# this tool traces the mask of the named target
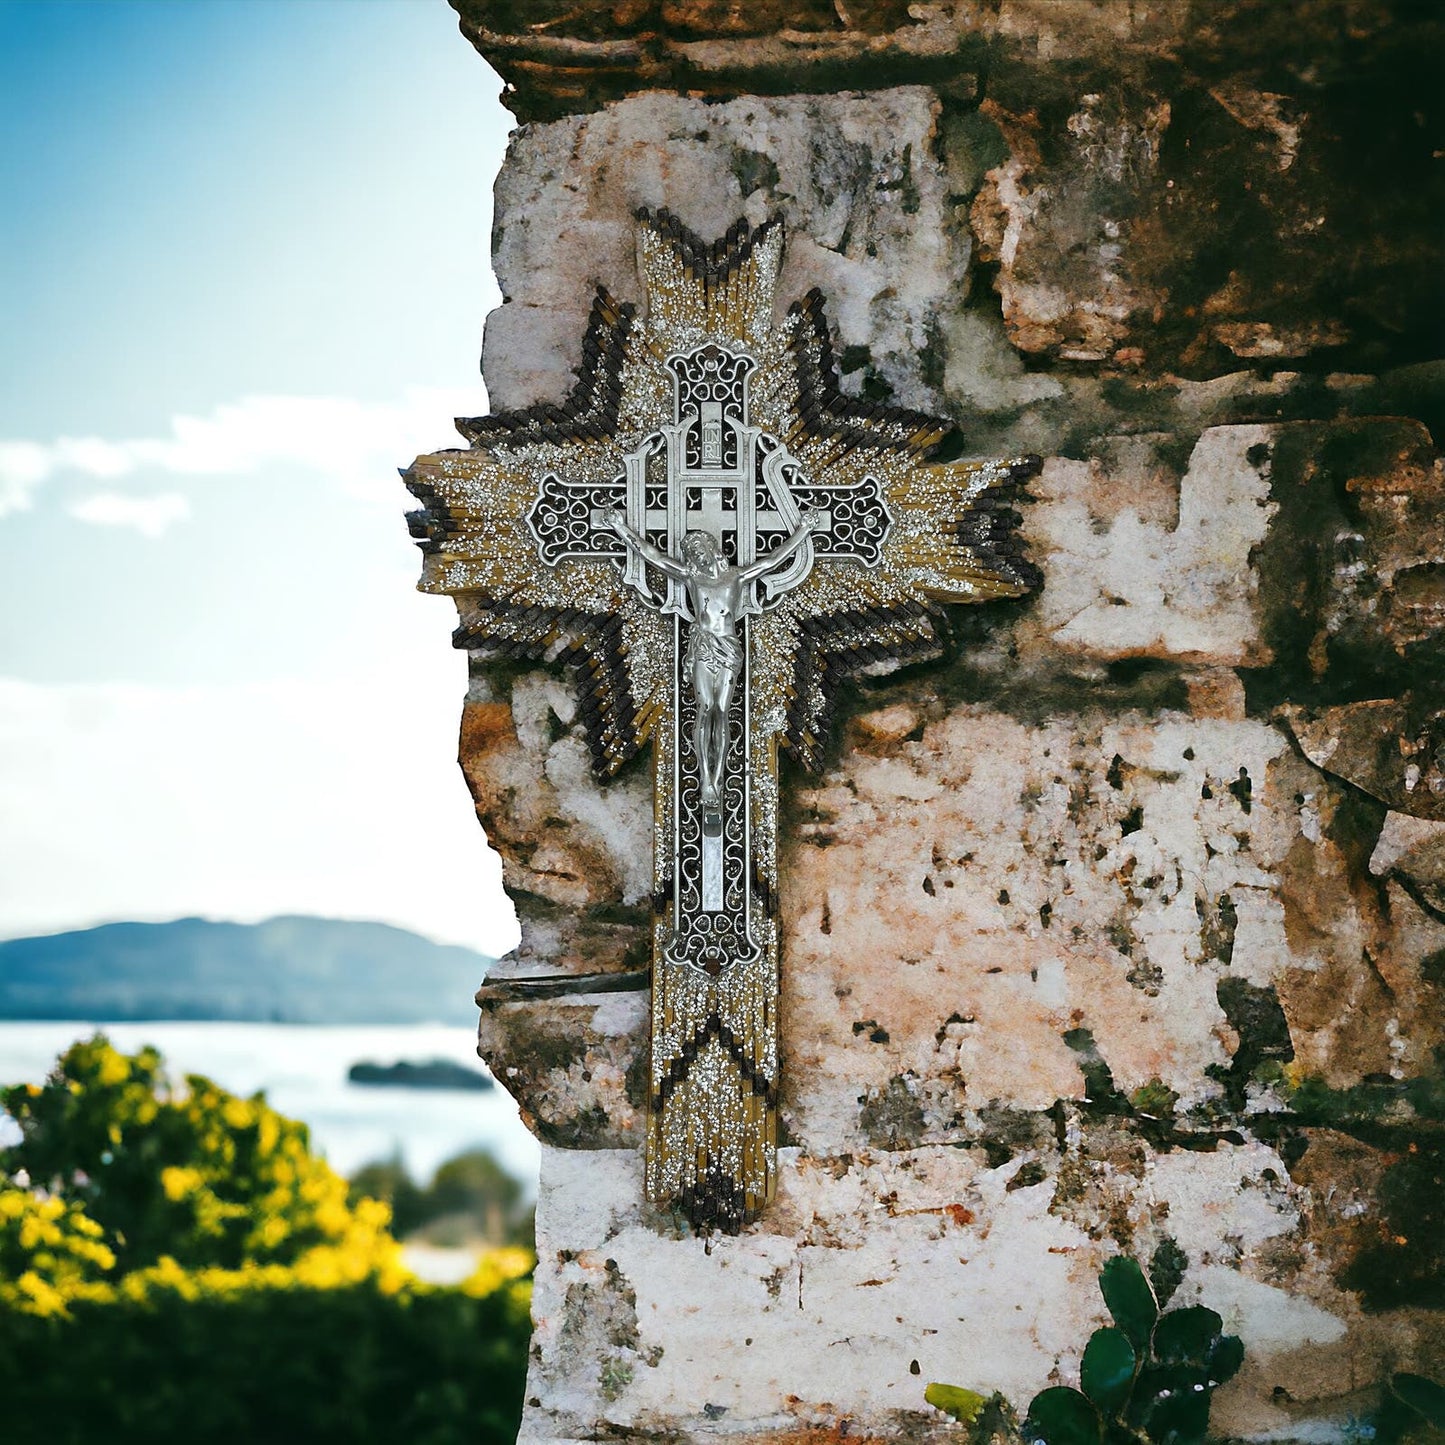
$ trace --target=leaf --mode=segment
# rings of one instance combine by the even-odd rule
[[[1225,1335],[1218,1340],[1211,1352],[1208,1367],[1209,1382],[1213,1385],[1219,1385],[1225,1383],[1235,1375],[1241,1366],[1244,1355],[1244,1345],[1238,1336]]]
[[[1081,1368],[1081,1381],[1084,1394],[1105,1413],[1116,1414],[1128,1397],[1133,1381],[1138,1357],[1127,1336],[1119,1329],[1105,1327],[1095,1331],[1084,1351]]]
[[[1403,1402],[1437,1429],[1445,1429],[1445,1387],[1426,1377],[1408,1372],[1398,1372],[1390,1378],[1390,1390]]]
[[[926,1402],[964,1424],[972,1424],[986,1402],[985,1396],[969,1389],[940,1383],[929,1383],[923,1394]]]
[[[1193,1383],[1202,1377],[1202,1372],[1184,1366],[1148,1364],[1137,1375],[1128,1409],[1128,1420],[1136,1426],[1141,1426],[1159,1402],[1181,1392],[1186,1392]]]
[[[1210,1391],[1197,1382],[1184,1391],[1160,1399],[1149,1412],[1145,1424],[1146,1435],[1158,1445],[1181,1445],[1185,1442],[1202,1441],[1207,1431],[1210,1405]]]
[[[1140,1372],[1129,1406],[1129,1419],[1159,1445],[1201,1438],[1207,1425],[1211,1394],[1203,1369],[1185,1365],[1149,1366]]]
[[[1028,1442],[1042,1442],[1046,1445],[1099,1445],[1101,1435],[1099,1418],[1094,1408],[1083,1394],[1069,1387],[1054,1387],[1037,1394],[1031,1403],[1023,1428],[1024,1439]]]
[[[1188,1266],[1188,1258],[1172,1237],[1165,1236],[1152,1253],[1149,1264],[1148,1275],[1160,1309],[1166,1307],[1177,1289]]]
[[[1210,1358],[1213,1349],[1223,1330],[1223,1321],[1216,1312],[1200,1305],[1165,1313],[1158,1321],[1154,1331],[1153,1350],[1156,1358],[1165,1363],[1186,1363],[1203,1366]]]
[[[1145,1353],[1158,1311],[1152,1291],[1138,1262],[1126,1257],[1115,1257],[1106,1263],[1099,1277],[1100,1288],[1111,1315],[1138,1352]]]

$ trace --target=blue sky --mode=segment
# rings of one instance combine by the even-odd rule
[[[418,561],[401,520],[408,501],[394,471],[420,450],[457,444],[449,417],[486,409],[477,364],[484,315],[498,299],[487,261],[491,187],[512,121],[496,100],[501,83],[461,36],[443,0],[0,0],[0,482],[0,936],[182,913],[248,919],[290,910],[382,919],[497,953],[511,944],[515,926],[453,760],[465,661],[449,648],[450,604],[414,593]]]

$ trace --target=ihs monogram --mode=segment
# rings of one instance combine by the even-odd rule
[[[421,589],[454,595],[462,618],[456,645],[571,666],[598,777],[607,778],[651,740],[654,770],[652,1037],[646,1171],[649,1198],[684,1210],[697,1228],[735,1231],[761,1210],[775,1186],[778,1082],[778,749],[817,769],[837,685],[847,674],[937,655],[946,627],[941,604],[1019,596],[1038,580],[1012,538],[1013,513],[998,506],[1004,489],[1035,472],[1038,461],[929,462],[949,423],[840,394],[820,294],[813,291],[776,322],[774,306],[785,237],[782,224],[738,225],[709,247],[667,214],[641,214],[638,236],[648,313],[643,319],[598,288],[577,385],[565,403],[458,422],[472,447],[418,458],[405,480],[423,507],[408,518],[426,556]]]

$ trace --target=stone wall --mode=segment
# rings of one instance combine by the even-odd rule
[[[639,301],[632,214],[666,206],[702,236],[781,212],[790,228],[782,297],[825,291],[846,389],[952,417],[966,454],[1043,454],[1023,527],[1046,582],[1035,598],[958,611],[948,662],[853,685],[822,776],[784,771],[784,1132],[779,1198],[761,1223],[735,1239],[701,1241],[641,1203],[647,996],[633,989],[520,998],[509,977],[614,972],[629,985],[648,961],[650,780],[643,763],[606,787],[593,782],[565,676],[474,654],[461,761],[522,922],[522,944],[482,988],[482,1050],[544,1144],[534,1351],[522,1440],[932,1441],[968,1433],[923,1403],[925,1382],[945,1379],[1025,1405],[1045,1385],[1077,1382],[1081,1348],[1105,1314],[1095,1278],[1112,1254],[1183,1268],[1175,1301],[1211,1305],[1245,1341],[1244,1369],[1214,1400],[1216,1434],[1344,1440],[1395,1369],[1445,1377],[1445,1078],[1445,688],[1445,477],[1434,440],[1442,420],[1442,31],[1434,6],[1359,0],[1097,0],[938,4],[620,0],[608,5],[455,0],[464,31],[503,75],[520,124],[498,183],[494,259],[505,302],[487,321],[483,369],[495,410],[561,397],[570,386],[594,285]]]

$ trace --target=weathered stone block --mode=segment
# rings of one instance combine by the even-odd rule
[[[1031,624],[1042,632],[1050,649],[1101,659],[1156,657],[1191,663],[1238,667],[1265,663],[1272,657],[1262,630],[1254,555],[1266,538],[1277,506],[1272,502],[1267,463],[1270,429],[1258,425],[1208,429],[1194,446],[1182,479],[1173,484],[1146,449],[1086,462],[1051,460],[1033,488],[1039,503],[1030,509],[1027,532],[1049,580]]]
[[[1310,1069],[1343,1084],[1410,1062],[1410,1073],[1428,1068],[1436,1031],[1425,1009],[1387,1008],[1376,990],[1382,903],[1364,872],[1357,830],[1371,828],[1341,788],[1294,757],[1280,731],[1252,720],[1093,714],[1033,727],[981,708],[945,708],[938,696],[911,689],[911,739],[881,747],[867,715],[851,731],[847,761],[814,789],[800,791],[786,858],[787,1117],[795,1140],[818,1153],[988,1137],[990,1109],[1036,1110],[1088,1094],[1089,1060],[1077,1032],[1084,1029],[1123,1097],[1164,1085],[1182,1124],[1193,1107],[1199,1123],[1229,1103],[1236,1062],[1241,1102],[1255,1066],[1222,991],[1232,980],[1284,1003],[1286,1061],[1300,1050]],[[1422,989],[1418,959],[1402,967]]]
[[[1079,364],[1160,365],[1218,373],[1237,359],[1270,363],[1305,356],[1368,357],[1409,337],[1429,355],[1428,324],[1402,301],[1427,285],[1418,237],[1442,184],[1427,158],[1440,143],[1442,117],[1404,99],[1442,45],[1440,20],[1387,5],[1355,8],[1347,26],[1327,4],[1243,4],[1161,7],[1104,62],[1097,47],[1124,7],[1076,7],[1108,14],[1060,45],[1060,6],[1020,7],[997,45],[985,113],[1005,136],[1009,157],[988,173],[971,212],[984,257],[998,265],[998,288],[1011,341],[1025,353]]]
[[[1389,417],[1333,422],[1207,427],[1178,464],[1188,434],[1164,433],[1102,439],[1089,462],[1052,459],[1034,484],[1025,530],[1049,579],[1036,610],[1017,632],[1022,646],[1102,659],[1145,657],[1270,671],[1268,688],[1321,698],[1358,691],[1367,680],[1391,692],[1425,672],[1440,674],[1445,577],[1435,559],[1445,554],[1445,474],[1429,433],[1417,423]]]
[[[602,790],[591,775],[589,755],[579,729],[571,728],[577,704],[565,680],[534,671],[509,678],[501,671],[475,681],[463,713],[459,758],[481,822],[503,859],[504,881],[511,893],[531,896],[564,910],[582,911],[591,907],[635,904],[651,891],[648,850],[651,809],[649,781],[642,768]]]
[[[640,207],[682,207],[683,220],[701,235],[720,235],[742,214],[757,224],[775,212],[799,220],[786,262],[782,294],[792,299],[825,281],[845,383],[879,387],[909,405],[934,405],[937,392],[919,379],[916,356],[929,346],[939,314],[964,287],[970,248],[954,212],[934,148],[939,102],[922,87],[904,87],[859,96],[773,99],[756,96],[717,104],[655,93],[517,132],[498,186],[494,262],[504,297],[527,310],[511,320],[506,306],[489,321],[483,360],[492,404],[499,409],[532,403],[538,379],[552,398],[566,390],[561,378],[576,366],[592,290],[600,280],[620,299],[638,299],[632,252],[633,214]],[[540,306],[547,312],[523,346],[519,334]],[[577,185],[557,185],[563,173],[586,178]]]
[[[1145,1258],[1167,1237],[1186,1260],[1174,1303],[1208,1302],[1246,1342],[1247,1373],[1219,1400],[1220,1426],[1282,1431],[1314,1400],[1338,1394],[1340,1353],[1349,1339],[1359,1375],[1387,1366],[1390,1338],[1360,1314],[1351,1296],[1319,1280],[1314,1299],[1281,1282],[1281,1261],[1340,1229],[1335,1209],[1316,1221],[1305,1188],[1290,1183],[1278,1154],[1259,1144],[1137,1157],[1123,1168],[1105,1163],[1097,1140],[1072,1127],[1032,1158],[991,1165],[979,1154],[947,1148],[858,1154],[827,1164],[787,1150],[777,1206],[756,1232],[712,1244],[662,1233],[638,1208],[640,1170],[635,1154],[544,1152],[544,1164],[567,1213],[539,1212],[539,1249],[547,1262],[534,1297],[536,1333],[523,1442],[664,1431],[689,1439],[808,1440],[816,1429],[842,1431],[848,1439],[921,1442],[953,1437],[920,1402],[922,1380],[957,1379],[1024,1399],[1047,1377],[1077,1383],[1077,1333],[1105,1317],[1095,1275],[1113,1248],[1109,1233],[1126,1229]],[[800,1366],[799,1339],[816,1336],[829,1343]],[[1277,1402],[1265,1411],[1242,1406],[1273,1389]],[[686,1399],[675,1392],[680,1377],[691,1384]]]
[[[482,1013],[478,1047],[496,1078],[518,1102],[525,1123],[546,1144],[573,1149],[641,1148],[645,1132],[647,1039],[647,994],[634,991],[517,1001],[506,996],[510,970],[495,970],[477,997]],[[564,961],[550,954],[545,961],[553,966]]]
[[[1329,701],[1359,698],[1373,685],[1380,696],[1395,694],[1425,673],[1445,679],[1441,647],[1445,586],[1437,560],[1445,553],[1445,472],[1427,428],[1412,420],[1370,417],[1322,425],[1303,423],[1275,428],[1255,457],[1270,479],[1270,497],[1279,512],[1255,561],[1265,580],[1266,629],[1283,677],[1294,696]]]
[[[1445,709],[1440,708],[1441,695],[1437,687],[1419,697],[1411,692],[1400,698],[1382,698],[1313,711],[1292,709],[1286,714],[1302,751],[1318,766],[1346,780],[1401,814],[1445,822]]]

